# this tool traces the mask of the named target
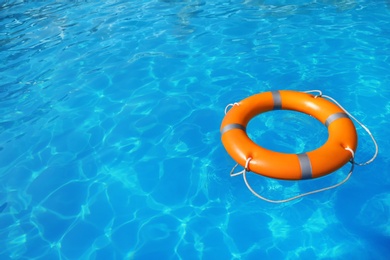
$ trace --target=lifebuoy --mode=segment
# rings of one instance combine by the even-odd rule
[[[281,90],[261,93],[249,97],[235,104],[226,114],[222,122],[220,130],[222,142],[229,155],[240,165],[246,168],[247,171],[251,171],[261,175],[277,179],[292,180],[296,180],[317,178],[328,174],[340,168],[351,159],[357,147],[357,135],[355,126],[344,110],[334,103],[322,97],[302,92],[287,90]],[[314,117],[326,126],[328,130],[328,139],[320,148],[299,154],[290,154],[277,152],[263,148],[252,141],[248,136],[246,132],[246,127],[249,121],[258,114],[277,109],[290,110],[304,113]]]

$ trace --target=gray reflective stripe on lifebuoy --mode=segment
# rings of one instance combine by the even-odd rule
[[[282,109],[282,103],[281,96],[279,91],[271,91],[273,99],[274,105],[273,109],[276,110]]]
[[[221,131],[222,136],[225,132],[226,132],[233,129],[239,129],[245,131],[246,131],[246,127],[240,124],[234,123],[233,124],[229,124],[224,127],[223,128]]]
[[[338,113],[333,114],[329,116],[326,120],[324,124],[325,124],[326,128],[327,127],[334,121],[340,118],[349,118],[348,115],[342,112],[338,112]]]
[[[312,177],[312,169],[310,159],[306,153],[302,153],[297,155],[298,157],[301,169],[302,179],[311,179]]]

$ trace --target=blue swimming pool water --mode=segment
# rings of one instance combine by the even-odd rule
[[[348,259],[386,259],[390,253],[390,192],[389,163],[390,67],[390,2],[361,0],[310,0],[156,1],[1,1],[0,6],[0,128],[0,259]],[[306,90],[319,89],[336,99],[371,130],[379,143],[379,155],[373,164],[356,168],[350,180],[339,188],[283,204],[272,204],[261,201],[249,192],[240,176],[232,178],[229,173],[234,163],[221,145],[219,129],[226,105],[256,93],[280,89]],[[248,127],[248,134],[262,146],[284,152],[297,153],[318,148],[326,139],[326,129],[314,119],[297,113],[277,111],[255,118]],[[277,181],[248,173],[249,180],[257,192],[276,200],[334,184],[346,176],[351,166],[347,165],[331,175],[317,180],[295,182]],[[359,145],[355,160],[362,162],[369,160],[375,151],[368,135],[358,126]]]

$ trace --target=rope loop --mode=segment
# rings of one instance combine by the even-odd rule
[[[236,103],[231,103],[226,106],[224,111],[226,115],[226,113],[229,111],[227,111],[229,107],[238,106],[239,106],[239,103],[235,102]]]
[[[323,96],[321,95],[323,95],[321,90],[307,90],[309,91],[304,91],[304,93],[311,93],[316,92],[320,94],[314,96],[314,98],[321,97]]]
[[[249,162],[253,159],[250,157],[248,157],[246,161],[245,167],[245,171],[250,171],[249,168]]]
[[[235,168],[236,169],[238,165],[238,163],[233,167],[230,173],[231,178],[232,177],[237,176],[250,171],[249,168],[249,163],[251,159],[252,161],[252,158],[250,157],[248,158],[247,158],[245,166],[243,170],[239,172],[235,173],[234,172]]]
[[[350,152],[352,156],[350,160],[351,163],[355,164],[354,157],[355,157],[355,153],[351,148],[347,147],[344,148],[344,149]]]

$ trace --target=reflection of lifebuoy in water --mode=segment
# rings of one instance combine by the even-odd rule
[[[221,128],[222,142],[225,148],[231,157],[248,171],[252,171],[258,174],[272,178],[290,180],[296,180],[316,178],[326,175],[340,168],[351,159],[357,147],[357,135],[355,126],[343,109],[334,103],[324,98],[301,92],[285,90],[279,90],[257,94],[247,98],[234,105],[226,114],[222,122]],[[304,113],[312,116],[317,119],[327,127],[329,136],[324,145],[317,149],[299,154],[290,154],[277,152],[266,149],[256,144],[250,139],[246,133],[246,127],[249,121],[258,114],[276,109],[291,110]]]

